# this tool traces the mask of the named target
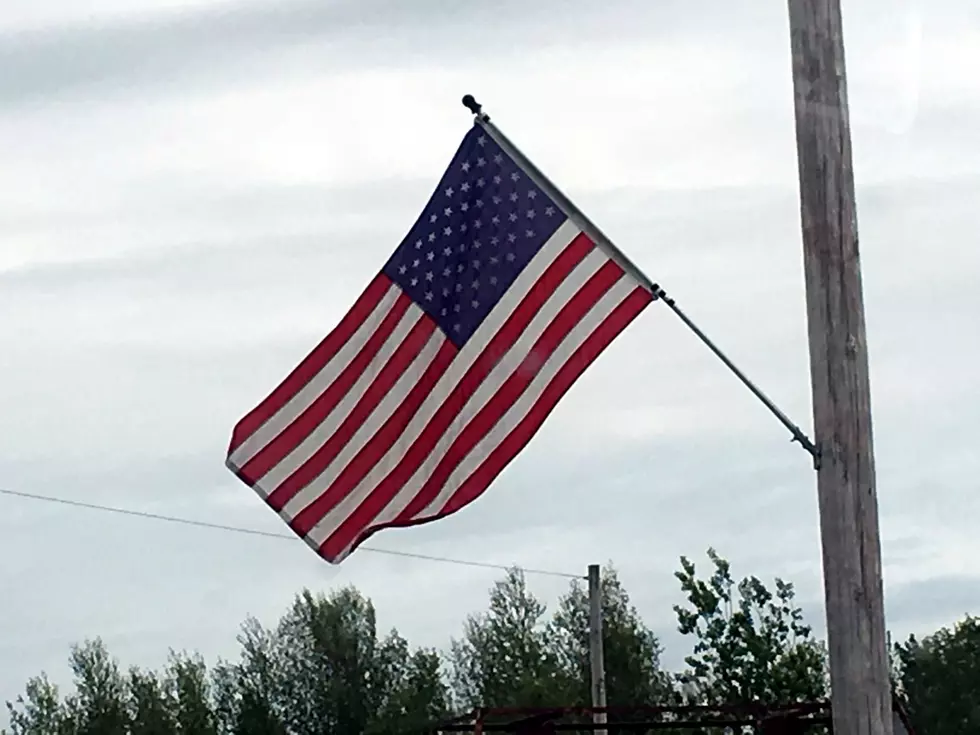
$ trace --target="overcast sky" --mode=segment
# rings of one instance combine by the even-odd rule
[[[278,517],[222,466],[231,428],[335,324],[411,226],[471,121],[458,98],[473,92],[503,129],[804,428],[811,423],[786,3],[709,0],[553,0],[453,3],[446,0],[185,0],[13,0],[0,17],[0,487],[270,531],[283,530]],[[871,367],[888,623],[895,636],[926,632],[980,609],[977,345],[980,213],[980,7],[969,0],[851,0],[844,9]],[[675,633],[676,559],[715,546],[741,573],[792,579],[815,626],[824,626],[814,476],[806,453],[668,311],[654,303],[575,385],[533,442],[475,505],[437,524],[376,535],[370,547],[577,573],[593,562],[614,561],[637,605],[668,647],[667,663],[677,665],[688,649]],[[11,698],[42,668],[61,680],[70,643],[100,634],[125,664],[159,664],[169,648],[198,649],[209,658],[233,654],[238,625],[248,613],[273,623],[299,589],[356,585],[376,601],[382,627],[396,626],[415,643],[441,646],[484,601],[499,572],[358,551],[339,567],[330,567],[300,542],[193,528],[0,495],[0,699]],[[531,576],[532,589],[552,603],[567,579]]]

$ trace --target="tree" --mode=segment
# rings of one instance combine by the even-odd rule
[[[529,592],[522,570],[513,569],[491,589],[489,608],[484,614],[468,616],[462,638],[451,642],[451,678],[456,704],[466,709],[477,707],[541,706],[562,704],[564,696],[572,687],[548,641],[544,618],[546,607]]]
[[[29,680],[26,685],[24,694],[19,696],[15,703],[7,702],[11,731],[11,735],[70,735],[73,731],[71,722],[67,719],[57,686],[50,682],[46,676],[42,674]]]
[[[912,723],[920,735],[972,735],[980,731],[980,617],[967,616],[950,629],[945,627],[920,642],[913,635],[904,643],[895,646],[899,690],[908,710]]]
[[[804,623],[802,611],[795,603],[793,584],[775,579],[776,592],[772,592],[756,577],[745,578],[736,585],[733,580],[729,563],[710,548],[707,554],[715,569],[707,581],[698,578],[694,563],[681,556],[681,568],[676,574],[690,606],[675,606],[680,633],[696,637],[693,652],[685,660],[691,670],[684,675],[696,689],[698,699],[709,702],[745,703],[750,702],[782,703],[819,699],[827,695],[828,681],[825,650],[812,636],[811,628]]]
[[[663,705],[669,702],[673,693],[669,676],[660,669],[661,646],[656,636],[642,621],[614,569],[608,566],[602,573],[600,585],[607,698],[609,706],[648,705]],[[588,590],[579,580],[574,579],[567,594],[560,599],[556,612],[548,628],[549,642],[571,687],[566,696],[566,704],[590,705],[589,605]]]

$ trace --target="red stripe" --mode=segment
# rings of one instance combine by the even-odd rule
[[[361,398],[338,428],[312,456],[268,495],[267,503],[278,512],[299,491],[314,480],[326,469],[395,384],[412,365],[436,329],[436,322],[426,315],[422,316],[395,351]]]
[[[564,280],[594,247],[592,241],[580,234],[559,254],[525,296],[521,303],[493,337],[433,416],[394,469],[377,486],[352,514],[366,523],[376,516],[419,467],[451,425],[461,409],[491,371],[517,340],[538,311]],[[310,528],[352,491],[391,448],[394,439],[375,437],[345,469],[324,495],[304,510],[301,527]],[[301,522],[298,516],[293,523]]]
[[[528,443],[560,400],[585,370],[652,300],[651,293],[638,286],[602,323],[570,357],[551,381],[525,417],[491,453],[475,472],[467,478],[442,509],[431,517],[436,518],[453,513],[478,498],[499,474]]]
[[[240,476],[253,483],[259,480],[301,442],[321,423],[325,420],[375,358],[379,350],[395,328],[412,302],[410,297],[401,292],[377,329],[368,339],[354,358],[327,389],[288,426],[256,455],[241,468]]]
[[[562,308],[540,336],[522,362],[506,380],[487,403],[455,438],[449,449],[417,493],[396,519],[396,523],[403,523],[421,512],[438,494],[456,467],[506,412],[526,389],[549,357],[574,327],[612,286],[623,276],[623,269],[613,261],[607,261]],[[392,499],[395,493],[379,498],[375,492],[353,512],[323,544],[324,554],[335,556],[348,546]],[[399,490],[410,474],[399,485]]]
[[[478,498],[533,437],[561,399],[586,369],[652,300],[650,293],[638,286],[597,328],[570,357],[547,386],[526,416],[490,454],[477,470],[467,478],[442,509],[430,516],[398,519],[392,522],[370,526],[364,530],[347,551],[348,555],[373,534],[386,528],[418,525],[442,518],[456,512]],[[319,551],[325,558],[332,561],[335,555],[344,552],[344,547],[324,544]]]
[[[379,273],[337,325],[291,373],[274,389],[270,395],[238,422],[233,431],[228,453],[229,455],[279,410],[329,362],[354,334],[359,326],[371,313],[391,286],[391,282],[383,273]]]
[[[349,471],[360,472],[363,464],[363,473],[367,473],[372,465],[366,458],[371,456],[371,443],[390,448],[397,440],[435,385],[451,364],[457,353],[455,345],[447,339],[432,362],[398,408],[371,440],[353,459],[342,472],[340,478]],[[346,496],[336,490],[339,483],[335,482],[309,506],[295,516],[290,525],[300,536],[305,536],[321,518],[332,510]]]

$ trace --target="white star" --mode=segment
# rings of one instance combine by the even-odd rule
[[[495,285],[499,282],[496,276],[492,276],[491,275],[490,280],[491,285]]]
[[[546,207],[545,212],[546,216],[550,217],[554,215],[554,207],[550,206]]]
[[[534,231],[528,228],[525,232],[527,238],[531,238],[534,237]]]
[[[445,194],[446,196],[451,198],[455,192],[455,190],[451,187],[450,187],[445,190]]]
[[[527,210],[526,215],[528,219],[533,219],[535,216],[535,210],[531,209]]]
[[[466,223],[462,223],[460,226],[460,232],[464,233],[467,231],[468,227]]]
[[[516,240],[516,235],[513,233],[509,233],[507,237],[510,243],[514,243]],[[508,260],[513,260],[513,253],[508,253],[507,256],[508,256]]]
[[[428,235],[428,239],[430,243],[431,242],[435,241],[436,237],[435,233],[433,232]]]
[[[476,140],[481,147],[485,145],[486,141],[486,137],[482,135]]]
[[[485,179],[481,177],[477,179],[477,186],[481,188],[485,186]]]
[[[434,275],[432,271],[427,271],[425,275],[426,280],[431,282],[433,279]]]
[[[430,291],[426,291],[425,294],[425,298],[428,302],[433,300],[433,293]]]
[[[475,299],[471,301],[471,304],[474,309],[479,307],[479,301]]]
[[[508,252],[506,255],[506,259],[511,262],[513,262],[516,258],[515,254],[512,252]]]
[[[459,332],[461,331],[461,325],[458,323],[453,326],[454,331]]]
[[[482,222],[479,218],[472,223],[472,226],[476,229],[480,229],[482,226]]]
[[[477,239],[472,242],[473,249],[478,250],[482,247],[482,242],[478,239]]]
[[[430,262],[434,260],[435,256],[435,252],[430,250],[426,255],[426,259]]]
[[[477,158],[477,165],[478,167],[482,167],[486,165],[486,159],[482,157]]]
[[[516,213],[515,212],[511,212],[508,216],[509,220],[512,222],[516,222],[518,218]]]
[[[481,266],[481,261],[478,259],[474,259],[472,262],[473,267],[478,270]]]
[[[515,182],[519,180],[520,176],[518,172],[513,172],[510,176],[511,180]]]
[[[510,194],[509,198],[511,202],[515,202],[518,200],[518,196],[517,192],[514,192]]]
[[[443,254],[448,257],[452,254],[452,248],[447,246],[447,247],[443,249]]]
[[[454,289],[456,293],[460,293],[462,290],[462,286],[460,283],[456,283]]]
[[[459,313],[461,309],[460,304],[457,303],[456,305],[455,303],[453,308],[456,313]]]
[[[440,312],[442,316],[446,316],[448,313],[448,311],[446,307],[443,307]]]
[[[452,233],[452,228],[448,226],[443,229],[444,236],[450,236]]]
[[[433,223],[437,221],[438,217],[436,214],[432,214],[429,219],[430,223]]]
[[[398,272],[403,275],[407,272],[407,267],[403,264],[399,267]]]
[[[497,225],[499,225],[500,219],[498,215],[494,215],[491,219],[492,224]]]
[[[490,260],[491,265],[497,265],[499,262],[499,258],[496,256],[491,256],[489,260]]]
[[[442,295],[447,298],[450,294],[450,290],[448,288],[444,287],[442,290]]]
[[[460,190],[464,193],[468,192],[470,188],[470,184],[469,183],[464,181],[460,186]]]
[[[468,161],[464,161],[461,166],[462,171],[467,172],[469,171],[471,166],[469,162]]]
[[[462,212],[467,212],[469,208],[469,206],[468,202],[465,202],[461,203],[460,208]]]
[[[448,217],[451,216],[453,211],[451,207],[446,207],[444,210],[444,215]]]
[[[502,183],[502,178],[498,175],[494,175],[493,178],[494,183],[498,185]]]
[[[421,239],[417,239],[415,243],[415,248],[417,249],[421,249],[423,242]]]
[[[475,204],[477,208],[481,208],[485,205],[482,199],[476,199]]]
[[[499,238],[495,236],[493,236],[490,241],[492,246],[497,246],[499,243]]]
[[[499,153],[493,156],[494,163],[498,165],[502,164],[502,155]]]
[[[479,288],[479,282],[478,280],[474,280],[471,285],[471,286],[474,290],[478,290]]]
[[[532,189],[527,192],[527,194],[528,198],[532,199],[532,200],[536,198],[537,194],[538,193],[534,190]]]
[[[415,287],[418,283],[418,279],[416,278],[412,278],[410,282],[411,286]]]
[[[502,201],[501,197],[500,197],[496,195],[492,195],[492,200],[495,205],[499,205]]]
[[[417,258],[413,260],[412,266],[413,268],[417,268],[419,266],[420,262],[421,261]]]

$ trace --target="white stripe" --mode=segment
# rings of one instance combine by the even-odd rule
[[[437,516],[467,478],[480,467],[494,449],[498,447],[529,413],[560,370],[577,350],[602,323],[637,287],[636,281],[625,274],[580,320],[546,361],[522,394],[493,427],[471,450],[450,475],[438,494],[423,511],[414,516],[412,520],[425,520]],[[385,507],[369,525],[378,525],[394,521],[414,495],[407,495],[406,499],[397,496],[390,505]],[[349,554],[350,548],[357,540],[356,536],[333,563],[338,562]],[[319,547],[328,537],[314,539]]]
[[[362,444],[366,426],[377,424],[382,425],[394,412],[427,369],[446,340],[445,336],[440,330],[436,330],[413,361],[406,369],[371,414],[348,441],[331,464],[339,464],[342,460],[342,466],[346,466],[359,450],[357,447]],[[294,518],[289,509],[295,497],[283,507],[280,516],[289,523]],[[322,491],[323,487],[312,483],[302,489],[297,495],[303,492],[309,492],[309,487],[319,487]],[[310,503],[318,496],[312,493]]]
[[[438,514],[456,491],[471,474],[476,471],[492,452],[518,425],[526,416],[554,378],[575,352],[616,308],[633,293],[638,284],[631,277],[624,275],[593,307],[576,325],[547,360],[523,393],[493,427],[471,450],[464,460],[455,468],[437,497],[416,517],[420,518]]]
[[[298,391],[271,417],[230,454],[228,462],[240,469],[254,457],[312,404],[349,364],[379,326],[392,308],[401,292],[399,287],[392,285],[380,300],[375,308],[332,359],[305,385]]]
[[[421,405],[412,420],[392,447],[351,493],[352,496],[365,485],[373,487],[394,468],[438,409],[547,268],[580,232],[566,220],[525,267],[495,307],[487,316],[456,356],[451,364]],[[349,442],[342,453],[314,480],[293,497],[283,508],[282,515],[288,521],[294,518],[333,484],[350,461],[370,440],[384,422],[373,420]],[[347,506],[342,502],[333,512],[338,512]]]
[[[561,283],[531,321],[510,350],[502,357],[473,394],[469,396],[450,427],[439,437],[436,444],[406,483],[402,486],[382,513],[393,518],[414,498],[448,451],[457,437],[531,353],[536,342],[562,309],[596,271],[609,262],[608,255],[594,248]],[[324,540],[334,533],[347,515],[355,510],[393,467],[395,463],[382,462],[381,470],[376,466],[365,480],[331,513],[321,520],[311,531],[315,540]],[[431,413],[424,416],[417,416],[422,424],[431,419]],[[399,443],[406,451],[411,442]]]
[[[361,374],[335,407],[313,431],[265,474],[254,486],[262,497],[267,497],[284,481],[311,458],[337,430],[357,404],[362,399],[385,366],[424,314],[413,302],[405,311],[398,323]]]

